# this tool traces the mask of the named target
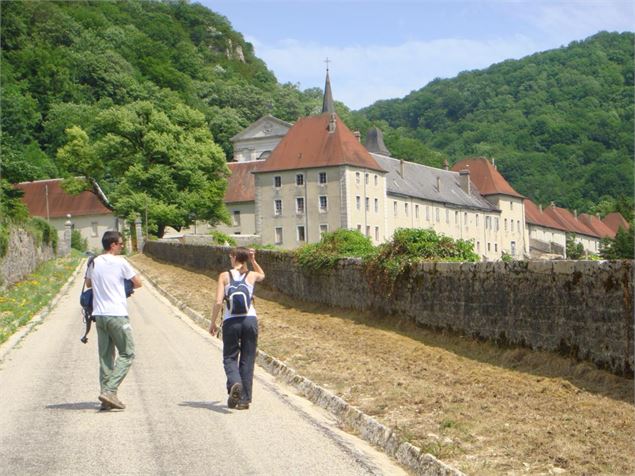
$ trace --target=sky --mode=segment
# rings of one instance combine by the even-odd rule
[[[407,1],[365,0],[193,0],[228,18],[234,29],[242,34],[254,47],[256,56],[264,61],[280,82],[297,84],[301,89],[324,86],[327,57],[334,99],[341,101],[354,110],[367,106],[379,100],[403,97],[413,90],[418,90],[435,78],[451,78],[463,71],[481,69],[508,59],[518,59],[534,53],[560,47],[586,38],[600,31],[635,31],[635,0],[411,0]]]

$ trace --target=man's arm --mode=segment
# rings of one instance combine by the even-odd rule
[[[139,274],[136,275],[131,278],[134,290],[135,289],[142,287],[142,282]]]
[[[85,278],[85,287],[88,288],[92,288],[92,280],[89,278]]]

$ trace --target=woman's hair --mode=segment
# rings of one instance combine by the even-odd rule
[[[249,258],[249,251],[247,248],[243,247],[239,247],[232,249],[230,252],[230,256],[233,256],[238,263],[240,263],[244,264],[248,262]]]

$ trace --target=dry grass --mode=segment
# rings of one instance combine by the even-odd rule
[[[635,473],[635,418],[633,402],[633,380],[621,378],[597,369],[586,363],[577,363],[550,353],[534,352],[524,349],[506,349],[460,337],[431,332],[400,320],[297,302],[264,292],[260,287],[256,304],[261,324],[260,347],[319,384],[329,389],[385,424],[398,429],[409,441],[468,474],[486,475],[495,474],[606,474],[625,475]],[[216,282],[209,276],[161,263],[144,256],[135,256],[132,261],[162,284],[171,293],[206,315],[210,313]]]

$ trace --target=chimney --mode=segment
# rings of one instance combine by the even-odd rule
[[[542,214],[543,211],[543,207],[542,204],[539,204],[539,210]]]
[[[497,170],[496,163],[495,164],[495,160],[493,157],[491,161],[493,166],[495,170]]]
[[[460,185],[463,191],[469,195],[471,195],[470,173],[468,169],[464,169],[459,172],[460,177]]]
[[[574,216],[576,220],[578,219],[578,215],[577,210],[574,209]]]
[[[331,113],[328,125],[328,129],[327,127],[329,133],[334,133],[336,128],[336,115],[335,113]]]
[[[360,131],[354,131],[354,136],[357,138],[358,142],[362,143],[361,142],[361,135]]]
[[[404,177],[404,160],[402,159],[400,159],[400,175],[403,179]]]
[[[437,191],[441,192],[440,191],[440,189],[441,181],[439,176],[437,176],[436,179],[436,185]]]
[[[551,201],[550,203],[550,207],[553,208],[555,208],[555,202]]]
[[[449,163],[447,159],[445,159],[443,163],[444,168],[446,171],[449,170]]]

